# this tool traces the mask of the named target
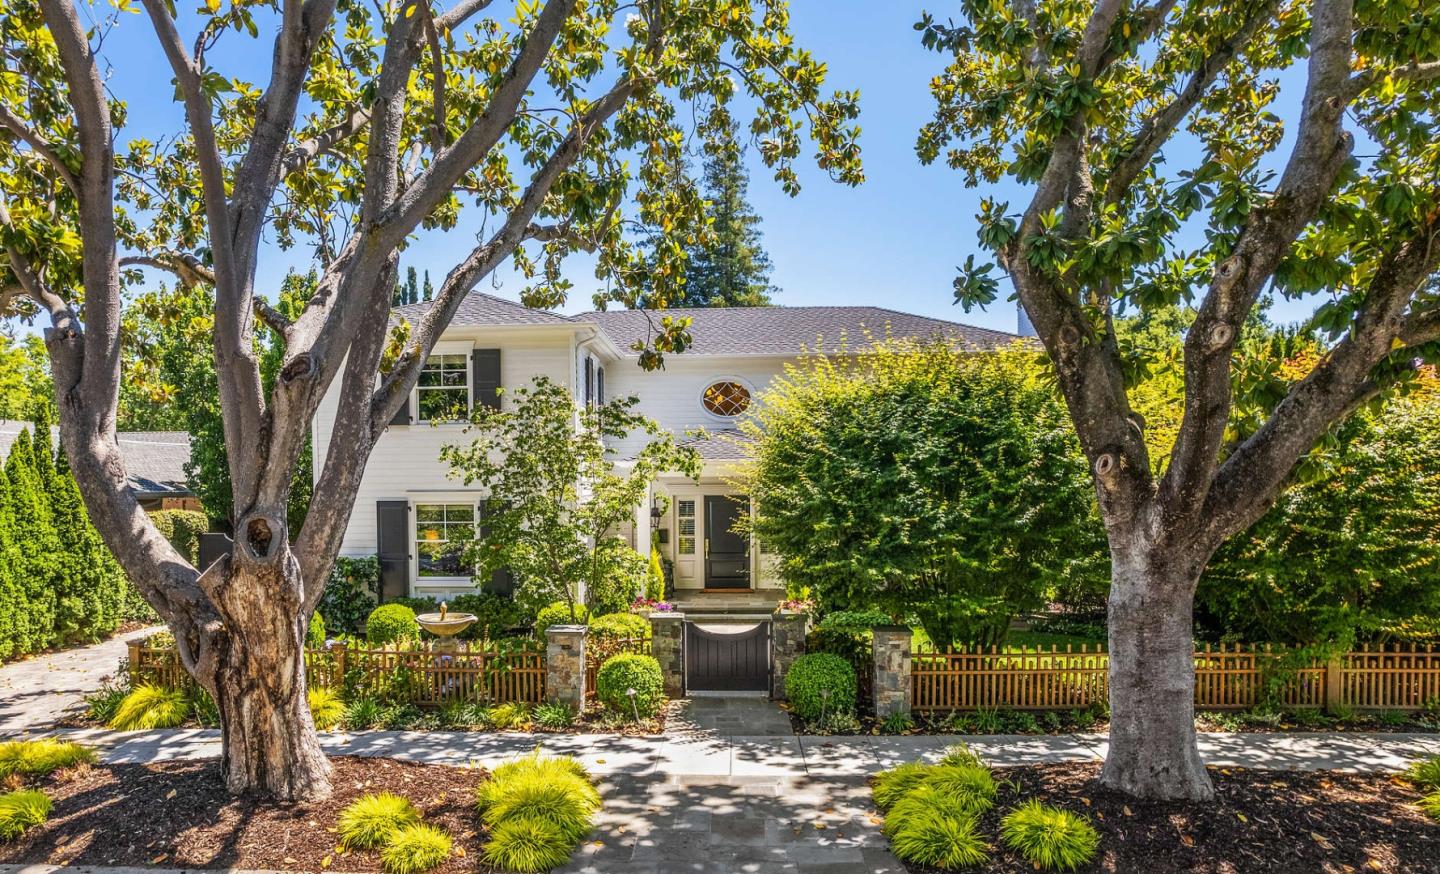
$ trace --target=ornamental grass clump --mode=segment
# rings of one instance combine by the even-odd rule
[[[338,820],[339,845],[343,850],[383,848],[401,829],[420,823],[420,813],[408,799],[385,792],[375,794],[368,794],[353,802],[342,811]]]
[[[1100,836],[1087,818],[1059,808],[1048,806],[1032,799],[1007,814],[1001,821],[1001,835],[1004,843],[1040,870],[1059,871],[1073,871],[1094,859]]]
[[[950,795],[939,789],[923,784],[914,788],[893,805],[885,817],[881,832],[892,839],[913,823],[928,818],[933,812],[957,819],[975,819],[992,805],[988,802],[979,808],[968,799]]]
[[[346,716],[346,706],[339,696],[334,690],[326,688],[312,688],[306,691],[308,704],[316,729],[327,730],[337,727]]]
[[[95,761],[95,755],[93,751],[76,743],[48,738],[0,742],[0,779],[15,775],[27,777],[45,776],[61,769]]]
[[[419,874],[441,864],[451,852],[452,840],[443,830],[433,826],[417,823],[403,827],[395,832],[381,850],[382,869],[390,874]]]
[[[520,872],[542,871],[562,865],[592,828],[592,816],[600,809],[600,797],[585,770],[572,757],[542,758],[537,751],[533,754],[498,766],[477,790],[477,808],[491,835],[483,851],[486,861],[502,869]]]
[[[109,724],[110,728],[122,731],[144,730],[175,727],[181,725],[189,715],[190,705],[189,698],[184,690],[171,690],[148,684],[142,684],[129,693],[120,704]]]
[[[1440,789],[1428,794],[1422,798],[1419,804],[1420,809],[1427,815],[1433,819],[1440,821]]]
[[[928,810],[919,813],[892,836],[891,850],[900,859],[917,864],[952,870],[978,865],[986,860],[989,847],[977,832],[976,819],[972,816],[956,817],[937,810]]]
[[[922,780],[921,787],[932,788],[944,796],[958,801],[977,813],[981,813],[993,806],[997,792],[996,782],[987,767],[971,765],[940,765],[931,770]]]
[[[1407,780],[1423,791],[1440,790],[1440,756],[1435,756],[1430,758],[1412,763],[1404,775]]]
[[[920,785],[921,781],[931,772],[933,766],[927,765],[922,762],[908,762],[878,773],[872,779],[872,796],[877,806],[883,811],[888,810],[910,791]]]
[[[0,841],[10,841],[17,838],[30,828],[43,823],[49,816],[52,807],[50,799],[42,792],[34,790],[23,790],[0,795]]]

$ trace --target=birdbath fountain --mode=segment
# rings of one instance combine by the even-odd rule
[[[459,652],[460,644],[454,637],[476,622],[477,618],[474,614],[464,613],[448,614],[448,605],[442,603],[439,612],[416,615],[416,622],[424,629],[436,635],[438,639],[433,646],[434,651],[448,653]]]

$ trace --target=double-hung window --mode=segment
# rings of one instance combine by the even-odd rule
[[[422,368],[417,386],[417,418],[421,421],[444,421],[465,419],[470,406],[470,362],[465,354],[437,354],[429,357]]]
[[[418,577],[467,578],[473,575],[473,568],[466,566],[462,558],[466,542],[474,539],[476,528],[476,511],[474,503],[416,503],[416,554],[418,558]]]

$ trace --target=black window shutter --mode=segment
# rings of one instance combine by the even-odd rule
[[[411,394],[407,394],[403,403],[397,411],[390,423],[392,425],[408,425],[413,423],[412,402],[413,399]]]
[[[605,402],[605,368],[602,366],[597,366],[596,373],[596,399],[598,404],[603,405]]]
[[[501,349],[476,349],[472,353],[473,398],[476,405],[498,410],[500,406],[501,364]]]
[[[594,402],[594,360],[587,355],[584,361],[583,378],[583,396],[584,404],[588,407],[593,406]]]
[[[505,597],[512,597],[515,586],[513,573],[507,568],[496,569],[492,574],[488,582],[481,583],[480,588],[485,591]],[[478,537],[482,544],[489,538],[489,529],[485,522],[488,513],[487,500],[481,500],[478,505],[477,516],[479,522]]]
[[[377,528],[377,551],[380,565],[381,590],[380,595],[382,602],[409,594],[410,545],[413,534],[411,530],[408,501],[383,500],[377,502],[376,518]]]

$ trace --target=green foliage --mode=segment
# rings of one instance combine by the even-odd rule
[[[323,649],[327,640],[327,631],[323,616],[317,611],[312,615],[308,624],[305,642],[306,647],[314,649]]]
[[[559,730],[571,727],[575,720],[575,713],[569,706],[563,703],[543,703],[535,707],[533,713],[534,721],[539,727],[552,730]]]
[[[882,831],[887,837],[893,838],[908,826],[937,812],[949,818],[960,819],[974,819],[992,806],[993,802],[987,800],[977,804],[970,798],[948,794],[940,789],[922,782],[919,786],[914,787],[896,802],[885,815]]]
[[[530,720],[530,713],[527,705],[522,702],[504,702],[489,709],[487,718],[490,726],[498,730],[513,729],[522,730],[527,727]]]
[[[584,838],[591,830],[591,817],[597,808],[593,798],[593,788],[584,779],[570,775],[542,774],[531,771],[522,771],[508,777],[486,795],[482,815],[485,822],[492,829],[510,819],[528,819],[544,821],[555,827],[572,846]]]
[[[84,763],[93,763],[96,759],[93,751],[77,743],[49,738],[0,742],[0,780],[13,775],[28,777],[41,777],[58,770]]]
[[[478,592],[454,596],[448,601],[450,612],[472,613],[478,620],[459,637],[469,640],[498,640],[508,630],[528,624],[531,618],[523,606],[510,598],[488,592]]]
[[[997,792],[996,783],[988,768],[980,765],[966,764],[939,764],[922,779],[921,786],[930,788],[978,813],[988,810],[994,803]]]
[[[938,764],[947,765],[985,767],[985,763],[977,753],[963,742],[947,747]]]
[[[185,559],[193,564],[198,560],[199,535],[209,531],[209,520],[205,513],[189,510],[162,510],[150,513],[149,518],[163,536]]]
[[[537,636],[543,638],[545,632],[551,625],[586,625],[589,621],[589,610],[585,605],[577,602],[558,601],[544,606],[537,612],[534,627]]]
[[[99,690],[85,696],[86,714],[90,720],[108,725],[129,691],[125,685],[105,683]]]
[[[0,843],[14,840],[23,834],[27,829],[43,823],[48,819],[52,806],[50,799],[42,792],[35,790],[21,790],[0,795]]]
[[[1434,617],[1440,616],[1440,440],[1440,380],[1423,377],[1411,393],[1387,401],[1378,413],[1358,412],[1337,430],[1336,445],[1316,454],[1308,476],[1285,492],[1259,521],[1221,546],[1206,569],[1197,592],[1197,620],[1205,629],[1237,639],[1307,644],[1395,636],[1440,640]]]
[[[351,730],[361,730],[378,727],[382,716],[382,709],[380,703],[372,697],[365,696],[351,701],[345,706],[344,721],[345,727]]]
[[[320,606],[315,609],[325,618],[325,627],[335,632],[354,634],[360,632],[360,625],[375,607],[380,595],[380,560],[378,556],[368,555],[361,558],[347,558],[341,555],[330,568],[330,580],[325,585],[325,594],[320,597]]]
[[[1404,775],[1406,779],[1418,788],[1425,791],[1440,790],[1440,756],[1432,756],[1432,757],[1414,762],[1409,766]]]
[[[1099,835],[1087,818],[1065,810],[1048,806],[1031,799],[1007,814],[1001,821],[1001,836],[1006,845],[1015,850],[1027,861],[1041,870],[1060,871],[1073,871],[1093,860],[1099,841]]]
[[[366,638],[371,645],[384,645],[407,640],[418,640],[420,636],[420,629],[415,617],[415,611],[406,605],[392,602],[380,605],[373,610],[366,619]]]
[[[665,593],[665,576],[662,556],[658,546],[652,544],[647,572],[647,576],[644,593],[644,597],[649,600],[656,601],[663,600]]]
[[[316,729],[327,730],[337,727],[346,716],[346,708],[341,698],[332,688],[312,687],[307,690],[307,701]]]
[[[808,722],[820,720],[825,713],[853,714],[857,701],[857,680],[855,670],[845,659],[831,653],[807,653],[796,660],[785,676],[785,692],[793,710],[800,718]]]
[[[419,823],[421,818],[419,812],[408,799],[386,792],[368,794],[351,803],[340,813],[337,823],[340,847],[344,849],[371,849],[383,847],[402,829]]]
[[[8,326],[0,330],[0,420],[19,421],[29,419],[42,407],[53,410],[53,383],[50,376],[49,356],[44,346],[43,338],[37,334],[27,334],[17,338]]]
[[[110,728],[122,731],[144,730],[177,727],[189,716],[190,704],[186,691],[165,689],[149,684],[141,684],[129,693],[120,704],[109,723]]]
[[[381,850],[382,869],[390,874],[418,874],[440,865],[450,855],[452,844],[451,839],[442,829],[429,825],[417,823],[402,827],[392,835]]]
[[[485,861],[499,870],[520,872],[520,874],[536,874],[563,866],[569,859],[574,847],[561,830],[549,821],[535,818],[514,818],[500,823],[492,829],[489,841],[485,844],[483,852]]]
[[[921,762],[905,762],[893,768],[876,773],[871,779],[872,795],[877,807],[883,811],[888,810],[913,789],[917,788],[934,767]]]
[[[672,433],[634,411],[635,397],[579,407],[568,388],[541,376],[529,387],[508,391],[504,410],[478,405],[472,410],[468,445],[446,445],[440,454],[457,479],[490,495],[485,508],[485,539],[472,541],[465,551],[465,563],[474,565],[483,579],[501,568],[511,570],[518,580],[517,599],[532,606],[573,599],[583,588],[590,612],[622,611],[641,591],[648,563],[615,530],[630,518],[656,476],[670,471],[698,477],[699,459],[694,449],[678,446]],[[626,439],[642,441],[621,471],[608,446]]]
[[[590,619],[588,633],[591,637],[607,639],[649,639],[652,627],[646,618],[627,612],[617,612],[600,615]]]
[[[932,866],[944,870],[954,870],[978,865],[986,861],[989,847],[977,833],[976,819],[972,816],[951,816],[937,809],[918,810],[892,835],[891,850],[900,859],[920,865]]]
[[[865,356],[810,356],[772,383],[745,429],[754,436],[746,478],[756,503],[754,533],[780,555],[779,570],[787,585],[812,589],[824,608],[914,617],[935,643],[991,644],[1001,642],[1014,615],[1040,609],[1055,588],[1074,578],[1105,578],[1104,544],[1089,473],[1061,402],[1031,352],[1019,348],[979,354],[960,352],[944,344],[882,341]]]
[[[220,717],[219,708],[213,697],[204,689],[196,687],[190,690],[188,701],[190,710],[194,717],[195,721],[205,728],[220,728]]]
[[[903,734],[913,729],[915,725],[914,719],[908,713],[896,711],[886,716],[881,725],[882,732],[886,734]]]
[[[1424,813],[1433,819],[1440,821],[1440,789],[1429,793],[1422,797],[1419,806]]]
[[[637,712],[641,718],[655,716],[664,701],[664,686],[663,673],[657,660],[649,655],[621,653],[610,657],[603,662],[596,674],[596,691],[598,699],[610,712],[623,717],[634,718]]]

